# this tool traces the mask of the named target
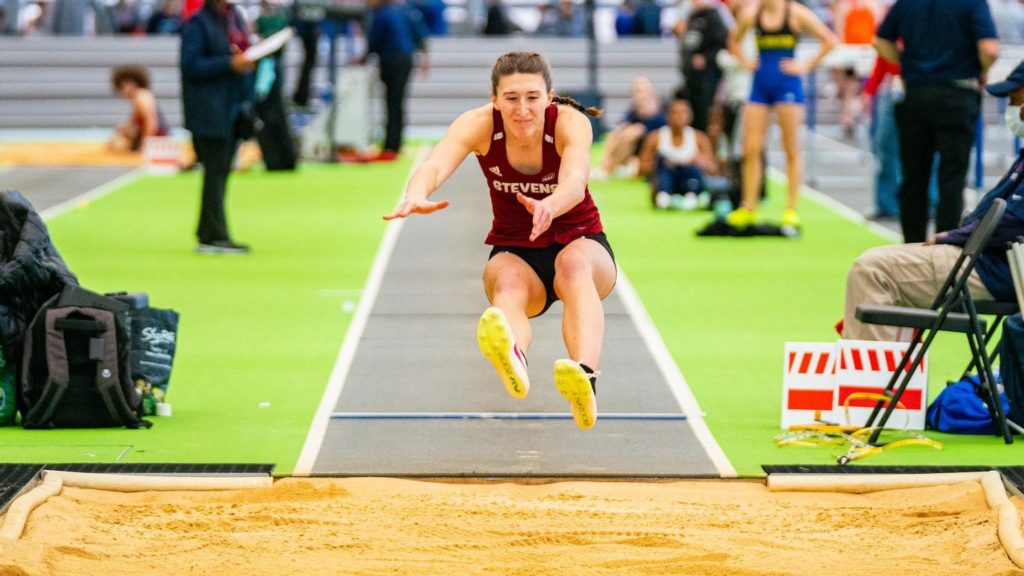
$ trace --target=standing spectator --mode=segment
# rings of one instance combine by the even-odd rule
[[[875,0],[837,0],[834,13],[835,29],[842,44],[860,46],[870,45],[874,37],[879,8]],[[847,139],[853,139],[855,135],[857,95],[862,85],[862,80],[857,74],[855,62],[846,62],[841,66],[832,69],[833,78],[837,88],[837,95],[840,101],[840,124]]]
[[[421,52],[421,70],[426,71],[428,67],[426,48],[427,30],[417,11],[396,4],[394,0],[371,0],[371,21],[367,35],[367,56],[372,54],[377,56],[380,79],[385,87],[385,95],[387,115],[384,145],[378,160],[394,160],[400,151],[405,121],[405,103],[408,83],[414,66],[414,53]]]
[[[446,36],[448,33],[448,24],[445,18],[445,12],[446,6],[444,0],[413,0],[412,4],[420,13],[426,27],[431,36]]]
[[[292,101],[297,107],[304,108],[308,106],[309,102],[312,73],[316,65],[318,54],[318,46],[320,35],[320,23],[326,18],[326,13],[323,3],[315,0],[295,0],[292,6],[292,22],[297,35],[301,40],[304,54],[299,76],[292,97]]]
[[[168,123],[159,109],[155,97],[149,88],[150,84],[149,74],[144,67],[137,65],[126,65],[115,68],[112,74],[111,81],[113,88],[132,104],[132,111],[127,121],[121,124],[115,129],[115,133],[108,145],[109,150],[120,152],[129,151],[141,151],[145,138],[152,136],[166,136],[169,131]]]
[[[896,220],[899,216],[898,194],[902,172],[899,157],[899,139],[895,124],[894,105],[896,100],[902,98],[904,89],[899,74],[899,66],[877,57],[873,70],[864,87],[864,98],[867,108],[873,100],[873,128],[872,149],[875,159],[874,187],[875,203],[875,213],[868,219],[875,220]]]
[[[649,176],[654,205],[658,209],[671,208],[689,210],[697,208],[699,204],[698,195],[704,191],[704,175],[716,169],[711,143],[706,134],[690,125],[693,114],[687,100],[674,99],[669,105],[666,125],[646,136],[640,155],[642,172]]]
[[[197,231],[199,253],[245,254],[249,252],[249,246],[234,242],[229,235],[225,212],[225,200],[227,181],[239,142],[251,136],[252,110],[252,71],[255,65],[243,53],[249,46],[247,26],[241,11],[224,0],[206,0],[202,8],[183,24],[181,47],[182,95],[185,126],[192,134],[196,158],[203,166],[202,204]]]
[[[750,98],[743,111],[743,164],[741,205],[728,215],[727,223],[735,228],[746,229],[756,222],[755,210],[759,202],[758,195],[764,172],[763,153],[770,112],[774,108],[778,116],[786,159],[787,204],[782,216],[782,227],[796,230],[800,227],[800,219],[796,209],[803,173],[799,134],[805,119],[803,76],[817,65],[837,43],[835,36],[809,9],[793,0],[764,0],[759,3],[744,7],[737,19],[737,26],[730,37],[730,50],[743,67],[754,72]],[[806,29],[819,39],[821,46],[816,55],[809,60],[799,61],[794,56],[799,35]],[[752,60],[743,52],[739,42],[746,32],[753,28],[755,32],[759,59]]]
[[[864,108],[874,115],[874,125],[872,144],[872,152],[875,158],[875,212],[867,218],[874,221],[899,220],[899,203],[898,196],[902,175],[899,153],[899,139],[894,114],[894,104],[903,98],[905,90],[901,79],[899,66],[877,56],[874,69],[864,88]],[[934,207],[938,198],[938,169],[939,159],[936,154],[932,163],[928,187],[928,196],[929,208]]]
[[[980,107],[980,86],[984,85],[987,71],[998,56],[1000,47],[986,0],[897,0],[879,27],[874,44],[879,54],[888,61],[900,64],[906,89],[904,100],[895,106],[895,117],[899,134],[903,182],[900,189],[900,219],[905,243],[921,242],[926,239],[929,219],[927,193],[930,170],[935,152],[939,153],[939,199],[936,211],[936,232],[955,229],[959,224],[963,209],[963,190]],[[895,44],[900,38],[903,42],[902,51]]]
[[[150,35],[163,34],[177,34],[180,29],[180,18],[181,4],[180,0],[163,0],[147,21],[146,29],[146,33]]]
[[[722,78],[722,70],[717,61],[717,53],[727,47],[728,31],[716,7],[717,0],[693,0],[691,10],[684,25],[677,26],[675,32],[680,39],[681,57],[681,68],[684,80],[684,84],[693,112],[693,127],[705,133],[708,129],[710,110]]]
[[[515,24],[509,19],[502,0],[489,0],[485,24],[481,34],[488,36],[506,36],[511,34],[517,30]]]
[[[257,68],[255,84],[255,112],[257,120],[256,135],[267,171],[294,170],[297,162],[297,156],[285,107],[283,94],[284,74],[284,46],[281,49],[260,61]],[[262,38],[266,38],[288,27],[289,19],[285,11],[268,0],[261,2],[261,13],[256,22],[256,32]]]
[[[635,7],[633,21],[633,34],[636,36],[650,36],[657,37],[661,35],[661,7],[653,0],[639,0]]]

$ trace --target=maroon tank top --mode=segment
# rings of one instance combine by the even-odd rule
[[[589,192],[589,188],[585,188],[583,200],[564,214],[554,219],[549,229],[531,243],[529,239],[532,228],[532,215],[517,201],[516,192],[541,201],[553,192],[557,184],[561,160],[556,151],[554,137],[558,111],[557,104],[551,104],[545,111],[545,120],[542,144],[542,168],[536,175],[522,174],[512,167],[508,160],[503,122],[499,110],[493,109],[493,125],[492,142],[486,155],[478,155],[477,159],[486,178],[491,198],[493,217],[492,228],[484,242],[489,245],[540,248],[545,248],[554,243],[567,244],[579,238],[600,233],[603,229],[599,214]]]

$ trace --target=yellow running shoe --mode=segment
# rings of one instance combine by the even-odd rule
[[[590,378],[598,373],[588,374],[577,362],[566,359],[560,359],[555,361],[554,370],[554,377],[556,387],[569,403],[575,422],[580,429],[591,429],[596,422],[597,416],[596,396]]]
[[[506,389],[511,396],[518,399],[524,398],[529,390],[526,358],[515,343],[513,333],[503,312],[498,307],[488,307],[479,319],[477,334],[479,347],[484,356],[493,364]]]
[[[786,208],[782,215],[781,226],[795,229],[799,229],[801,226],[801,220],[795,208]]]
[[[726,218],[726,223],[734,228],[741,229],[747,228],[755,223],[756,217],[755,211],[741,206],[729,213]]]

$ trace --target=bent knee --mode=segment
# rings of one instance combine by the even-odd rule
[[[499,294],[518,293],[527,293],[529,289],[529,283],[528,279],[522,271],[514,268],[503,268],[495,271],[491,274],[490,281],[491,290],[495,295]],[[485,278],[485,282],[489,279]]]
[[[559,253],[555,260],[555,285],[578,281],[582,279],[592,280],[593,271],[593,267],[587,254],[579,250],[566,249]]]

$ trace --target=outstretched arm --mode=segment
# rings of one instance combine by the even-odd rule
[[[590,160],[590,150],[593,138],[592,128],[589,120],[584,114],[573,108],[560,105],[555,137],[557,150],[561,158],[561,165],[558,176],[558,183],[553,192],[546,199],[538,200],[520,194],[516,197],[533,216],[533,226],[530,237],[531,242],[544,233],[550,226],[554,219],[569,211],[583,200],[589,176]]]
[[[393,211],[383,216],[384,220],[403,218],[411,214],[428,214],[447,207],[450,203],[446,200],[438,202],[429,201],[428,197],[440,187],[470,153],[476,149],[480,133],[490,133],[490,106],[485,106],[465,113],[455,120],[439,143],[435,146],[428,157],[416,170],[408,182],[404,198]]]

